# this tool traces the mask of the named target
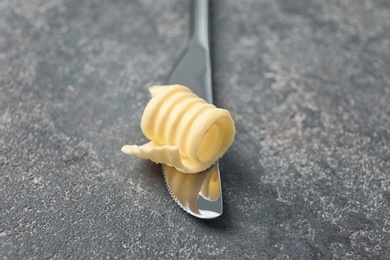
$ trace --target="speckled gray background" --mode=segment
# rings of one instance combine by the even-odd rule
[[[162,258],[329,259],[386,259],[390,254],[390,3],[386,0],[282,0],[212,1],[212,36],[215,104],[231,111],[237,126],[236,142],[221,161],[225,213],[222,217],[209,221],[198,220],[183,212],[170,197],[164,185],[159,167],[150,162],[126,156],[119,151],[122,145],[146,141],[138,127],[143,108],[149,98],[147,87],[162,82],[186,40],[188,22],[187,1],[63,0],[0,0],[0,259]]]

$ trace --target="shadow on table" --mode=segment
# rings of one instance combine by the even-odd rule
[[[248,161],[253,160],[236,150],[232,149],[220,160],[222,189],[223,195],[223,204],[224,210],[222,215],[216,219],[206,220],[199,220],[204,225],[216,229],[226,231],[238,229],[241,223],[241,222],[252,217],[252,209],[258,206],[258,200],[265,200],[263,191],[267,192],[270,188],[260,182],[260,178],[264,171],[261,165],[257,165],[256,170],[251,169],[249,166],[253,164]],[[249,201],[252,200],[253,206]]]

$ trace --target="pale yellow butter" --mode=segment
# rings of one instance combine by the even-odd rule
[[[235,131],[234,122],[230,114],[227,110],[218,108],[195,95],[189,88],[181,85],[171,85],[169,86],[154,86],[149,89],[152,97],[145,109],[141,121],[141,130],[150,141],[142,146],[132,145],[126,145],[122,147],[122,151],[126,154],[152,160],[153,162],[166,164],[186,173],[195,173],[200,172],[208,168],[216,162],[227,150],[231,145],[234,139]]]

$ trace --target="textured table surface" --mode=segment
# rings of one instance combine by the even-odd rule
[[[390,255],[390,3],[386,0],[284,0],[212,1],[213,76],[215,104],[231,111],[237,126],[236,141],[221,161],[225,214],[214,220],[199,220],[183,212],[168,195],[158,166],[142,159],[128,157],[120,152],[121,145],[145,142],[139,126],[142,111],[149,98],[148,87],[162,82],[185,43],[188,23],[188,3],[184,1],[73,0],[2,1],[0,5],[0,259],[160,258],[341,259],[384,259]]]

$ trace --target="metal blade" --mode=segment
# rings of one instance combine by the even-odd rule
[[[211,103],[213,102],[212,95],[211,72],[209,42],[208,37],[208,0],[192,0],[191,13],[191,30],[189,40],[187,46],[181,55],[172,70],[167,80],[167,84],[181,84],[187,86],[200,97]],[[223,210],[222,199],[222,194],[219,167],[218,162],[209,169],[201,173],[193,174],[189,174],[183,173],[169,166],[163,165],[163,172],[166,184],[171,195],[178,204],[186,211],[192,215],[201,218],[214,218],[220,216]]]
[[[222,201],[219,170],[217,163],[207,170],[196,174],[187,174],[179,171],[172,167],[165,165],[163,167],[164,178],[169,191],[174,200],[188,213],[199,218],[210,219],[220,216],[222,213]]]

